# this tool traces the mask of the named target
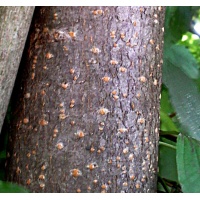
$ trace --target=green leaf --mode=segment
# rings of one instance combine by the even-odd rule
[[[198,140],[200,140],[200,127],[199,123],[200,115],[200,94],[198,90],[198,88],[193,80],[191,79],[177,67],[171,63],[168,59],[165,59],[163,67],[163,80],[165,84],[168,88],[172,104],[177,114],[177,116],[181,125],[182,132],[189,136],[190,136]]]
[[[183,46],[179,45],[173,45],[169,48],[165,49],[165,56],[168,61],[173,65],[180,68],[186,75],[193,79],[197,79],[199,76],[198,65],[196,60],[192,54]]]
[[[0,181],[0,193],[29,193],[27,192],[29,191],[24,188],[16,184],[2,181]]]
[[[165,113],[161,111],[160,111],[161,127],[160,129],[163,131],[173,131],[177,132],[179,131],[174,123],[170,117]]]
[[[176,161],[176,150],[173,148],[168,147],[170,146],[160,145],[159,146],[159,159],[158,164],[159,162],[159,174],[161,177],[169,180],[178,182],[177,168]],[[175,147],[176,143],[164,138],[163,137],[162,141]]]
[[[200,62],[200,40],[198,36],[189,32],[187,32],[183,35],[183,39],[180,41],[178,43],[185,46],[192,54],[196,60],[199,66]]]
[[[165,46],[166,44],[169,45],[174,44],[179,40],[181,39],[183,33],[190,29],[189,28],[192,17],[192,7],[186,6],[168,6],[170,7],[166,7],[165,24]]]
[[[191,138],[185,136],[180,134],[178,137],[177,146],[177,155],[176,159],[177,161],[178,173],[179,181],[181,185],[182,189],[183,192],[192,193],[199,193],[200,191],[200,142]]]
[[[160,110],[165,113],[168,114],[174,113],[174,109],[171,104],[170,99],[169,93],[165,85],[163,84],[162,83],[161,97],[160,106]]]
[[[196,60],[199,65],[200,63],[200,41],[199,37],[195,34],[192,34],[191,32],[187,32],[182,36],[182,40],[178,42],[178,44],[183,45],[190,51]]]
[[[163,83],[162,86],[161,96],[160,109],[160,113],[161,127],[160,127],[162,134],[166,134],[170,132],[171,132],[170,134],[174,135],[175,132],[175,135],[179,134],[180,131],[178,130],[179,124],[178,125],[178,120],[175,113],[174,109],[171,104],[170,99],[169,93],[165,85]],[[170,117],[168,116],[172,114],[175,114],[173,117]]]

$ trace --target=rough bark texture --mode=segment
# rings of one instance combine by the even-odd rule
[[[15,118],[12,124],[7,165],[8,173],[8,180],[24,185],[33,192],[156,192],[157,172],[157,154],[159,134],[159,100],[161,81],[161,75],[163,36],[164,8],[160,7],[43,7],[36,10],[35,19],[30,37],[30,43],[28,51],[24,58],[25,62],[21,80],[21,91],[18,103],[13,113]]]
[[[32,17],[34,9],[34,7],[0,7],[0,65],[0,133],[3,124],[7,108],[10,98],[14,83],[17,73],[21,58],[25,43],[31,22]]]

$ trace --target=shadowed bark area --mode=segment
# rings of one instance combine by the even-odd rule
[[[31,23],[32,15],[33,15],[34,7],[5,7],[1,6],[0,9],[0,134],[1,130],[3,124],[6,113],[7,108],[10,98],[14,84],[23,51],[27,35],[28,35],[29,27]]]
[[[7,166],[7,179],[25,186],[33,192],[156,192],[157,172],[157,153],[159,134],[159,97],[160,93],[163,38],[164,8],[160,7],[41,7],[36,10],[35,17],[30,36],[30,44],[25,54],[19,86],[20,90],[16,106],[12,108],[14,119],[11,125]]]

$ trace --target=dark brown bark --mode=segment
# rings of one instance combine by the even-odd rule
[[[21,58],[29,28],[31,21],[34,9],[34,7],[0,7],[0,133],[2,127],[6,112],[9,101],[14,84]]]
[[[15,119],[12,123],[7,167],[8,171],[8,180],[24,185],[33,192],[156,192],[157,154],[159,134],[159,97],[160,93],[163,37],[164,8],[160,7],[42,7],[36,11],[35,20],[33,25],[34,29],[30,35],[30,46],[24,59],[26,59],[21,84],[22,89],[19,103],[14,110]]]

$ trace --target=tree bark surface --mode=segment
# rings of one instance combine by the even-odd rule
[[[36,10],[35,17],[30,36],[30,44],[24,59],[24,63],[19,83],[20,92],[16,92],[18,102],[13,111],[14,120],[12,121],[9,142],[7,169],[8,180],[24,185],[33,192],[152,192],[156,192],[159,130],[159,119],[161,76],[163,37],[164,8],[160,7],[41,7]]]
[[[14,84],[17,73],[21,58],[25,43],[28,33],[34,9],[34,7],[0,7],[0,65],[0,133],[3,124],[11,94]]]

